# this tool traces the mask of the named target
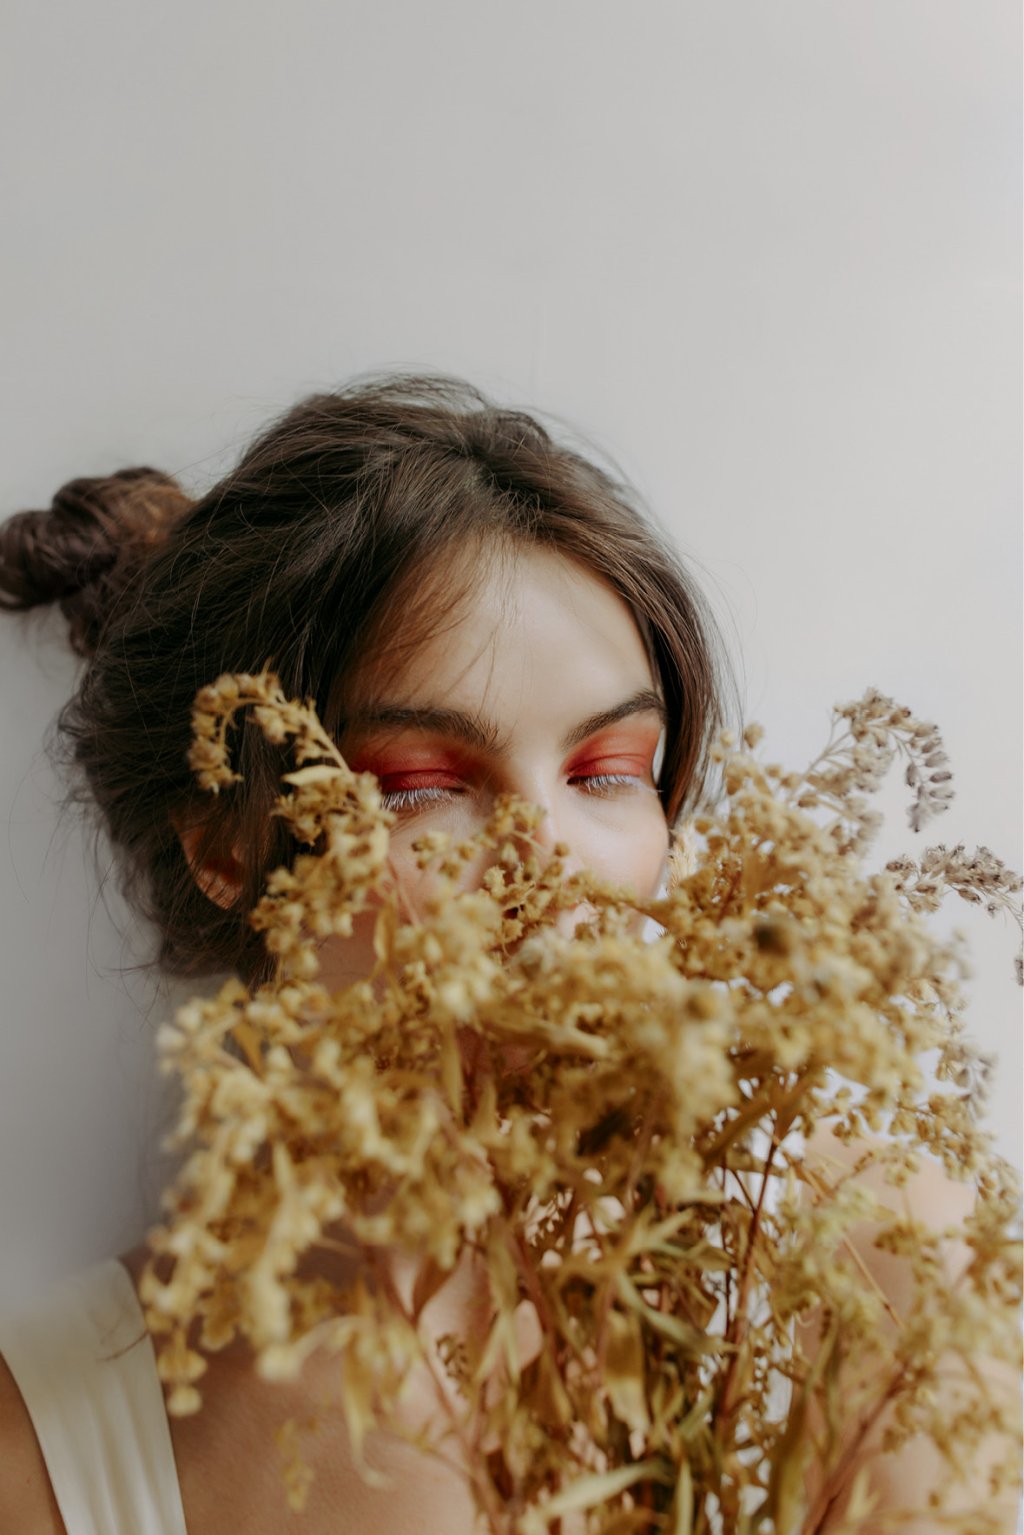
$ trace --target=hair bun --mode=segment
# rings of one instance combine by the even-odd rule
[[[23,511],[0,525],[0,608],[17,611],[57,601],[69,623],[72,648],[81,655],[91,655],[117,595],[125,588],[135,567],[163,540],[169,528],[191,505],[189,498],[173,478],[149,467],[128,468],[106,477],[84,477],[70,481],[57,492],[48,511]]]

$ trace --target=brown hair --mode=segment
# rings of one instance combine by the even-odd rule
[[[191,705],[197,689],[226,671],[276,670],[288,694],[314,700],[327,727],[342,737],[351,688],[367,658],[407,653],[452,605],[453,593],[428,579],[457,554],[493,543],[533,542],[562,553],[605,581],[625,600],[639,624],[667,705],[668,724],[659,791],[670,824],[704,792],[710,741],[721,720],[725,664],[704,599],[676,557],[637,510],[621,479],[558,442],[529,414],[496,406],[471,385],[441,377],[396,376],[366,380],[303,400],[256,439],[233,471],[193,504],[171,478],[147,468],[72,482],[59,491],[49,511],[23,512],[0,526],[0,605],[15,610],[58,600],[70,623],[72,645],[88,659],[79,688],[57,723],[121,857],[126,886],[160,933],[159,963],[171,971],[200,973],[229,968],[256,979],[265,969],[261,942],[245,921],[269,869],[295,853],[269,809],[283,761],[254,727],[237,732],[237,757],[243,780],[226,803],[201,794],[187,768]],[[251,854],[239,900],[224,911],[199,890],[174,825],[205,823],[202,857],[213,857],[237,842]]]

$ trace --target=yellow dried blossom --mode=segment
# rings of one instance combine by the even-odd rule
[[[317,1349],[337,1357],[340,1406],[356,1463],[372,1427],[401,1429],[401,1387],[416,1367],[447,1381],[445,1423],[414,1440],[442,1455],[454,1437],[490,1535],[543,1535],[571,1514],[590,1535],[637,1531],[813,1535],[844,1488],[843,1531],[890,1529],[850,1456],[880,1423],[879,1454],[921,1434],[938,1446],[952,1487],[984,1443],[997,1446],[991,1486],[1012,1485],[1017,1472],[1015,1416],[976,1369],[979,1356],[1019,1368],[1018,1185],[979,1122],[989,1064],[972,1050],[960,1024],[959,957],[924,921],[946,890],[1019,917],[1020,880],[986,849],[935,848],[871,874],[862,865],[877,820],[867,801],[897,756],[905,757],[914,829],[949,803],[951,778],[938,732],[875,690],[835,711],[832,740],[803,775],[759,761],[760,726],[718,743],[725,798],[678,837],[668,893],[644,902],[538,850],[536,809],[502,800],[486,830],[462,847],[424,836],[417,856],[435,872],[437,897],[415,923],[403,919],[387,875],[389,818],[371,775],[353,775],[310,708],[285,698],[272,675],[223,677],[197,697],[191,765],[212,793],[236,782],[227,739],[241,709],[296,758],[275,810],[310,850],[271,876],[252,918],[276,964],[273,979],[253,992],[232,979],[213,1000],[189,1003],[159,1035],[164,1064],[184,1087],[177,1142],[186,1152],[141,1288],[172,1413],[199,1408],[206,1353],[243,1337],[267,1379],[293,1378]],[[467,1254],[484,1267],[491,1307],[482,1338],[426,1334],[422,1309]],[[331,994],[318,982],[318,945],[372,904],[376,911],[375,974]],[[975,1189],[972,1214],[943,1232],[926,1229],[900,1197],[922,1156]],[[876,1248],[905,1266],[908,1298],[897,1312],[867,1274],[850,1236],[868,1222]],[[313,1420],[281,1428],[288,1500],[299,1508],[309,1482],[300,1445]],[[356,1281],[333,1286],[314,1265],[344,1235],[362,1261]],[[803,1141],[821,1123],[857,1149],[856,1161],[808,1162]],[[421,1255],[410,1297],[391,1283],[380,1254],[394,1246]],[[463,870],[485,848],[491,863],[480,890],[460,889]],[[566,937],[554,919],[585,904],[591,916]],[[968,1257],[952,1274],[942,1254],[955,1239]],[[529,1315],[537,1346],[524,1352],[517,1323]],[[942,1507],[946,1485],[907,1493]],[[947,1529],[978,1529],[977,1518],[948,1513]]]

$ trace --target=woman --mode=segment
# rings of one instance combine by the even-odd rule
[[[573,860],[650,897],[662,881],[672,825],[700,796],[725,689],[712,623],[693,583],[609,475],[553,440],[531,416],[495,408],[473,389],[444,379],[382,379],[304,401],[256,441],[235,470],[193,506],[173,481],[148,469],[69,484],[47,512],[16,516],[0,532],[0,592],[10,608],[59,600],[87,669],[61,723],[140,907],[157,927],[160,963],[179,974],[236,970],[254,984],[267,972],[260,941],[245,922],[268,871],[295,851],[268,812],[282,760],[254,730],[240,737],[242,786],[225,801],[201,794],[186,765],[191,704],[198,689],[222,672],[273,667],[290,696],[311,697],[353,766],[374,771],[397,821],[390,852],[396,879],[412,910],[423,891],[410,844],[427,829],[471,835],[500,793],[513,791],[544,809],[541,841],[568,843]],[[271,1532],[286,1524],[272,1434],[282,1416],[317,1399],[315,1360],[295,1387],[259,1383],[241,1346],[212,1356],[200,1415],[167,1422],[134,1288],[146,1256],[143,1249],[95,1271],[33,1332],[0,1337],[9,1360],[0,1377],[0,1528],[35,1532]],[[387,1490],[364,1484],[339,1434],[315,1448],[313,1492],[301,1529],[469,1534],[473,1511],[459,1475],[384,1439],[375,1462],[396,1473]],[[434,1336],[479,1325],[486,1305],[477,1276],[462,1266],[424,1313]],[[334,986],[366,974],[373,960],[369,917],[346,940],[331,939],[321,954],[323,979]],[[406,1406],[417,1422],[438,1408],[425,1384]],[[411,1282],[415,1257],[393,1254],[396,1278]],[[107,1364],[88,1345],[104,1327]],[[84,1336],[82,1371],[71,1363]]]

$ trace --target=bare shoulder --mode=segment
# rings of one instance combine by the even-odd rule
[[[937,1226],[961,1219],[969,1213],[974,1203],[975,1191],[972,1182],[953,1179],[933,1158],[921,1155],[917,1169],[899,1191],[887,1181],[878,1161],[868,1161],[857,1177],[884,1203],[896,1208],[909,1202],[922,1219]],[[865,1153],[880,1152],[884,1144],[881,1139],[868,1136],[844,1144],[834,1134],[826,1121],[817,1125],[806,1146],[807,1160],[842,1174],[849,1172],[864,1162]]]
[[[870,1136],[846,1144],[836,1138],[827,1125],[819,1125],[806,1144],[807,1163],[833,1177],[853,1175],[882,1208],[910,1213],[926,1230],[936,1231],[965,1222],[973,1208],[977,1192],[970,1181],[955,1181],[936,1161],[922,1155],[917,1168],[900,1187],[888,1181],[881,1161],[864,1155],[883,1151],[883,1142]],[[910,1267],[905,1258],[875,1246],[878,1223],[864,1219],[849,1228],[849,1246],[861,1268],[877,1284],[885,1298],[900,1313],[912,1300],[913,1288]],[[971,1255],[960,1240],[946,1240],[941,1249],[947,1279],[953,1280],[965,1267]]]
[[[32,1423],[15,1380],[5,1361],[0,1355],[0,1530],[18,1530],[19,1535],[66,1535]]]
[[[977,1195],[974,1183],[951,1178],[940,1164],[922,1155],[918,1167],[899,1188],[887,1181],[881,1161],[864,1154],[884,1150],[882,1141],[867,1138],[846,1144],[835,1139],[827,1125],[818,1127],[806,1144],[806,1160],[811,1172],[817,1167],[831,1177],[854,1175],[882,1207],[911,1213],[924,1229],[938,1233],[959,1226],[971,1214]],[[883,1416],[850,1467],[866,1467],[877,1514],[897,1516],[906,1535],[937,1535],[943,1516],[909,1515],[906,1501],[937,1486],[946,1471],[940,1452],[922,1435],[912,1439],[894,1454],[879,1455],[886,1421]],[[882,1324],[885,1334],[898,1327],[915,1294],[908,1259],[875,1246],[878,1223],[866,1219],[850,1227],[849,1244],[863,1273],[875,1282],[887,1302],[890,1319]],[[988,1470],[1002,1450],[1002,1440],[995,1437],[979,1447],[969,1485],[962,1482],[952,1494],[945,1513],[961,1515],[983,1507],[989,1521],[984,1528],[1003,1528],[1008,1534],[1016,1527],[1016,1500],[1012,1489],[994,1498],[988,1483]],[[985,1377],[995,1400],[1005,1391],[1010,1404],[1020,1391],[1016,1374],[1003,1365],[978,1355],[974,1361],[975,1375]],[[943,1241],[940,1250],[948,1281],[956,1282],[971,1258],[967,1246],[956,1235]],[[802,1330],[805,1348],[816,1348],[817,1330],[812,1323]],[[824,1529],[842,1527],[843,1506],[836,1506],[839,1527],[829,1521]],[[955,1359],[950,1366],[952,1384],[958,1379]],[[858,1366],[852,1360],[846,1368],[855,1374]]]
[[[278,1535],[285,1529],[320,1535],[343,1528],[383,1535],[417,1535],[442,1530],[448,1535],[473,1535],[478,1526],[466,1479],[452,1466],[449,1446],[445,1463],[394,1437],[372,1432],[366,1440],[366,1461],[386,1479],[380,1486],[368,1484],[357,1462],[339,1405],[339,1368],[333,1356],[313,1356],[297,1380],[268,1382],[259,1376],[248,1347],[238,1340],[205,1357],[207,1368],[200,1380],[202,1406],[196,1414],[168,1419],[187,1530],[194,1535],[235,1535]],[[294,1463],[292,1444],[313,1476],[302,1518],[292,1515],[287,1504],[287,1473]],[[137,1286],[147,1259],[142,1247],[120,1257]],[[424,1401],[412,1392],[408,1403],[413,1413]],[[298,1432],[282,1437],[283,1428],[294,1423]]]
[[[938,1162],[922,1154],[916,1169],[901,1186],[894,1186],[886,1177],[881,1154],[885,1144],[878,1138],[868,1137],[845,1143],[836,1138],[827,1124],[819,1124],[806,1143],[806,1159],[808,1164],[834,1176],[855,1175],[858,1182],[873,1195],[881,1206],[895,1211],[908,1210],[925,1226],[936,1230],[963,1222],[970,1214],[975,1204],[976,1188],[970,1180],[958,1180],[949,1175]],[[864,1223],[859,1232],[853,1232],[854,1245],[871,1250],[871,1223]],[[949,1246],[946,1256],[950,1265],[955,1261],[956,1246]]]

